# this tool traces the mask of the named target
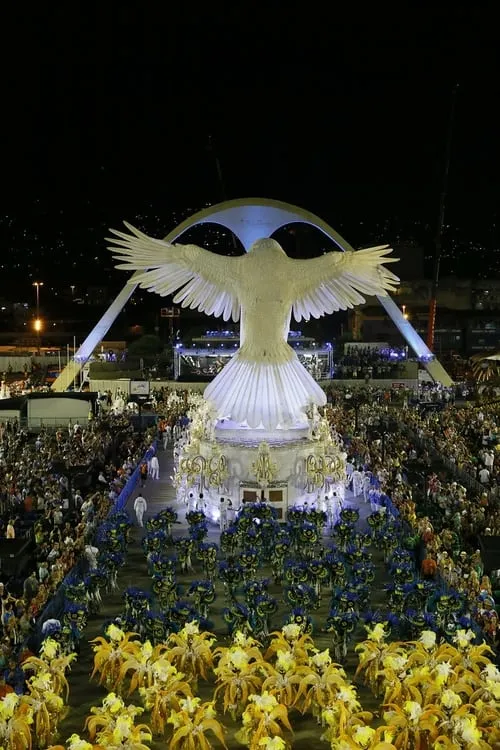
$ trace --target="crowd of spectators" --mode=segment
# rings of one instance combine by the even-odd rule
[[[405,371],[406,350],[402,349],[375,349],[368,347],[358,347],[346,346],[343,355],[337,358],[335,362],[335,377],[339,379],[356,379],[361,380],[382,379],[401,378]]]
[[[497,493],[500,481],[500,403],[485,404],[467,403],[455,408],[445,408],[440,411],[430,413],[422,410],[409,410],[405,417],[406,425],[416,433],[420,440],[425,441],[460,472],[464,472],[494,494]]]
[[[357,414],[342,389],[329,394],[328,416],[347,438],[350,461],[378,479],[382,491],[389,495],[405,520],[419,530],[423,542],[422,571],[435,569],[451,586],[466,588],[472,598],[492,585],[484,578],[476,543],[479,534],[500,535],[500,512],[488,491],[500,483],[500,452],[496,450],[500,408],[497,404],[479,406],[469,403],[453,407],[453,399],[442,398],[443,410],[428,412],[405,402],[403,411],[389,409],[399,392],[369,387],[363,389]],[[15,690],[16,658],[37,618],[79,556],[90,547],[98,520],[105,517],[145,450],[144,437],[134,431],[127,416],[103,411],[100,417],[84,427],[74,423],[56,432],[43,431],[37,436],[30,436],[16,425],[0,423],[0,539],[11,540],[26,539],[32,546],[24,568],[7,577],[0,575],[1,625],[0,670],[4,670],[5,679]],[[154,394],[163,444],[173,443],[190,407],[200,396],[188,391],[176,392],[163,389]],[[472,472],[480,486],[467,489],[449,475],[435,472],[435,455],[446,457],[455,468]],[[419,472],[428,477],[425,486],[415,478]],[[386,425],[381,436],[380,425],[382,418]],[[394,425],[403,422],[409,432]]]
[[[0,676],[3,670],[6,683],[16,690],[22,690],[19,679],[23,672],[15,667],[37,618],[81,555],[92,555],[92,540],[99,521],[105,517],[143,455],[149,437],[135,433],[126,417],[107,415],[88,423],[84,428],[75,422],[57,431],[43,431],[33,437],[13,423],[0,424],[0,544],[17,543],[16,570],[3,570],[0,585],[1,622],[0,627]]]
[[[478,546],[478,535],[500,535],[500,511],[494,498],[479,484],[472,489],[461,485],[441,464],[439,472],[432,469],[436,467],[436,452],[427,449],[431,435],[428,430],[423,439],[414,440],[406,430],[399,411],[388,412],[387,407],[374,401],[363,407],[362,421],[355,431],[353,413],[342,403],[330,406],[328,412],[331,422],[343,426],[348,441],[350,462],[378,480],[381,491],[387,494],[409,526],[417,531],[421,542],[420,561],[423,575],[440,576],[443,582],[468,595],[471,611],[492,641],[498,644],[499,624],[491,591],[500,587],[500,577],[496,573],[492,581],[485,575]],[[492,456],[492,451],[483,447],[484,421],[492,425],[498,413],[496,404],[479,410],[467,404],[464,408],[450,408],[422,420],[418,407],[405,409],[403,418],[421,430],[421,423],[435,424],[443,420],[447,427],[452,426],[452,432],[442,437],[439,447],[442,457],[448,455],[465,433],[476,447],[478,464],[484,466],[485,455]],[[386,422],[382,438],[380,419]],[[493,460],[499,454],[494,451]]]

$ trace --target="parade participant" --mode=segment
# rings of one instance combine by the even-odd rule
[[[220,511],[219,520],[220,532],[224,531],[227,527],[227,507],[225,501],[222,496],[220,499]]]
[[[136,514],[137,524],[138,522],[139,527],[143,527],[143,518],[144,514],[147,510],[147,502],[145,498],[140,493],[136,498],[134,502],[134,510]]]
[[[156,455],[153,455],[150,462],[150,475],[153,480],[159,480],[159,461]]]

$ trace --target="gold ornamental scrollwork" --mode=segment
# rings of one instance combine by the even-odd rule
[[[269,444],[264,441],[259,444],[257,458],[252,464],[252,470],[257,482],[262,489],[267,488],[269,484],[275,480],[278,474],[278,464],[272,461],[271,453]]]
[[[209,486],[217,487],[222,487],[225,483],[229,476],[228,462],[226,457],[221,454],[215,454],[210,459],[208,463],[208,482]]]
[[[321,455],[319,456],[312,454],[306,458],[306,472],[308,483],[314,488],[319,488],[323,486],[326,480],[325,471],[325,457]]]
[[[192,457],[186,457],[181,459],[179,466],[179,473],[186,477],[188,484],[194,483],[198,477],[199,477],[202,482],[206,472],[206,467],[207,463],[205,458],[200,455]]]
[[[326,475],[328,479],[335,482],[345,479],[345,463],[340,455],[336,454],[332,455],[325,455]]]
[[[340,454],[326,454],[322,452],[319,454],[311,454],[306,459],[306,474],[309,485],[314,488],[320,488],[324,486],[327,481],[332,482],[342,481],[345,477],[345,464]]]

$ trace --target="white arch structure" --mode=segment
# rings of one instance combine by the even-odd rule
[[[280,227],[294,223],[303,223],[316,227],[337,245],[340,250],[344,251],[353,249],[337,232],[319,217],[301,208],[283,202],[267,199],[252,198],[232,200],[217,204],[194,214],[179,225],[165,237],[165,241],[174,242],[187,230],[203,223],[216,223],[232,231],[247,251],[255,240],[271,236]],[[52,390],[61,392],[66,390],[72,383],[99,343],[103,339],[116,318],[137,288],[137,284],[127,283],[77,351],[74,357],[54,382]],[[393,300],[387,296],[377,298],[415,354],[423,363],[434,380],[450,386],[452,380]],[[131,282],[140,273],[132,275]]]

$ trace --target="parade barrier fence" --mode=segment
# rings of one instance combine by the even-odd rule
[[[113,508],[110,512],[111,515],[116,512],[122,511],[125,509],[129,499],[135,488],[139,477],[140,465],[145,461],[149,461],[156,452],[156,441],[154,441],[153,445],[148,449],[140,462],[139,462],[134,471],[129,478],[115,502]]]
[[[54,595],[47,604],[44,609],[38,617],[33,631],[28,638],[27,644],[32,644],[37,651],[43,639],[42,634],[42,629],[45,622],[50,619],[55,619],[60,620],[64,611],[65,601],[65,588],[69,581],[84,574],[85,568],[85,561],[83,553],[76,563],[62,581]],[[129,499],[136,486],[139,475],[139,468],[142,463],[149,460],[156,452],[156,439],[152,445],[145,453],[137,465],[109,512],[108,517],[125,509]]]

